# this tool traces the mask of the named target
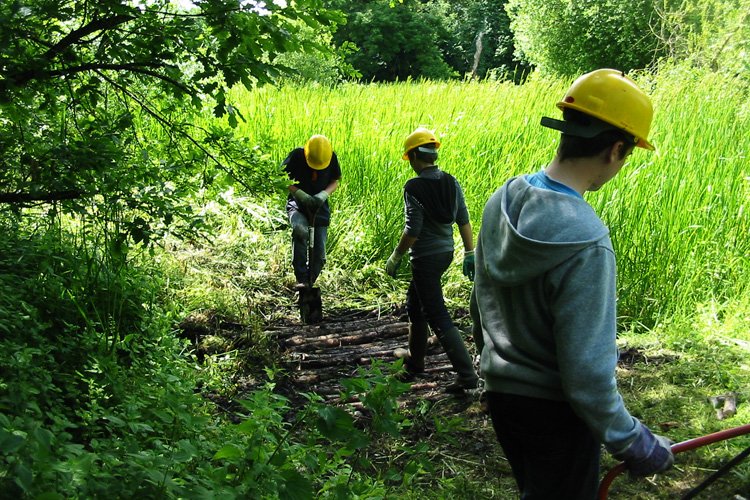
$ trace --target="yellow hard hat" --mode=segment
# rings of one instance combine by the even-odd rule
[[[633,80],[620,71],[612,69],[599,69],[581,76],[573,83],[561,101],[556,104],[560,109],[571,108],[595,117],[634,136],[637,141],[636,146],[653,151],[655,147],[647,140],[653,115],[653,107],[650,99],[638,86]]]
[[[419,127],[411,134],[406,138],[404,145],[404,154],[402,158],[404,160],[409,160],[408,155],[409,151],[417,147],[427,144],[434,144],[434,148],[436,149],[440,147],[440,143],[437,139],[433,132],[423,127]]]
[[[306,143],[304,147],[304,152],[306,160],[309,166],[316,170],[323,170],[329,165],[332,158],[332,148],[329,140],[324,135],[313,135]]]

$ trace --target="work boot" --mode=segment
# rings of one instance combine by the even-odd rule
[[[427,340],[429,333],[429,326],[425,321],[418,323],[410,323],[409,330],[408,349],[398,348],[394,350],[394,356],[399,359],[404,359],[403,366],[406,372],[400,379],[413,379],[414,375],[424,372],[424,359],[427,348]]]
[[[460,331],[455,326],[443,332],[437,332],[437,335],[443,347],[457,374],[456,379],[445,388],[446,392],[457,393],[462,392],[466,389],[475,389],[478,385],[478,376],[474,369],[472,360],[469,354]]]

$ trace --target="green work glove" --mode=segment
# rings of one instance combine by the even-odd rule
[[[325,202],[329,196],[327,191],[322,190],[311,198],[311,202],[313,206],[313,210],[317,211]]]
[[[400,252],[395,248],[391,255],[388,259],[386,265],[386,272],[390,277],[395,277],[396,273],[401,263],[402,258],[404,254]]]
[[[475,250],[464,250],[463,273],[470,281],[474,282],[475,272]]]
[[[303,190],[297,189],[293,194],[293,196],[298,203],[300,207],[311,211],[315,211],[316,209],[314,205],[313,198]]]

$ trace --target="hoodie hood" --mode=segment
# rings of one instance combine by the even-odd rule
[[[514,286],[528,281],[557,266],[587,247],[608,236],[608,230],[588,203],[580,198],[567,194],[531,186],[523,175],[509,179],[504,186],[495,192],[486,205],[483,215],[481,231],[483,237],[478,240],[477,253],[481,253],[485,270],[491,279],[501,286]]]

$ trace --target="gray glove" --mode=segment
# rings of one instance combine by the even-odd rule
[[[312,210],[317,211],[325,202],[329,196],[327,191],[323,190],[311,197],[311,203],[313,207]]]
[[[386,272],[390,277],[395,277],[397,271],[401,264],[402,258],[404,254],[400,252],[395,248],[391,255],[388,259],[386,265]]]
[[[626,449],[612,455],[616,458],[624,462],[631,475],[638,477],[643,477],[665,471],[672,467],[674,463],[674,456],[671,450],[671,442],[667,437],[655,435],[645,426],[641,424],[641,432],[634,442]]]
[[[298,203],[299,207],[314,212],[317,208],[314,206],[313,197],[312,197],[304,191],[298,188],[293,194],[293,196]]]

